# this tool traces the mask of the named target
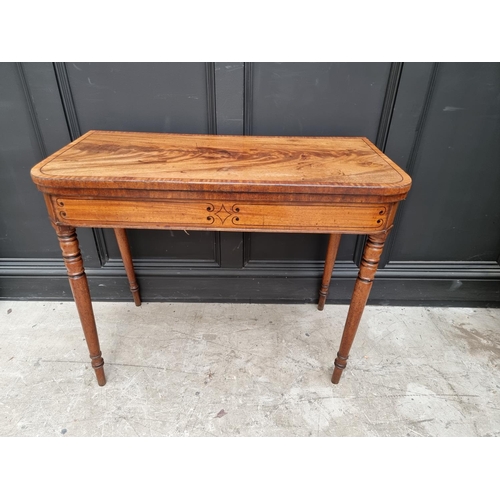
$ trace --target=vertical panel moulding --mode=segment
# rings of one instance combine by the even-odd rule
[[[377,148],[384,152],[386,145],[392,119],[403,68],[404,63],[394,61],[391,65],[387,82],[386,91],[382,108],[375,144]],[[359,268],[362,256],[367,240],[367,235],[358,235],[354,253],[354,262]],[[382,262],[380,268],[386,263]]]
[[[207,107],[207,126],[208,134],[217,134],[217,126],[216,103],[216,92],[215,67],[215,63],[211,62],[205,63],[206,83]]]
[[[25,97],[28,110],[37,142],[41,157],[42,160],[47,157],[46,147],[45,146],[40,128],[36,113],[24,71],[23,63],[16,63],[18,73],[21,84]]]
[[[54,62],[54,69],[61,99],[69,132],[72,142],[82,135],[77,115],[76,108],[67,72],[66,63],[62,62]],[[94,241],[101,266],[104,266],[109,259],[104,237],[103,230],[98,228],[92,228],[92,232],[94,237]]]
[[[253,63],[249,62],[244,62],[244,69],[243,94],[243,135],[252,135],[253,113]],[[251,253],[251,237],[252,233],[244,233],[243,240],[243,266],[247,265],[249,261]]]
[[[252,135],[253,113],[253,63],[245,62],[244,65],[244,104],[243,108],[244,118],[244,135]]]
[[[413,175],[423,133],[426,121],[437,79],[439,68],[439,63],[434,63],[429,77],[427,89],[416,129],[412,146],[409,155],[405,171],[411,176]],[[395,217],[394,226],[389,236],[385,245],[386,249],[381,259],[379,268],[382,268],[390,262],[390,255],[396,239],[405,204],[399,203],[400,207]]]
[[[72,141],[81,136],[81,131],[77,116],[76,109],[70,85],[66,67],[66,63],[59,62],[54,63],[54,69],[64,111],[70,135]]]
[[[215,108],[217,121],[217,133],[233,135],[243,135],[244,99],[244,63],[238,62],[216,62],[215,67],[215,92],[216,104]],[[217,242],[218,246],[216,254],[220,267],[224,269],[239,269],[243,268],[244,232],[227,232],[217,232]]]

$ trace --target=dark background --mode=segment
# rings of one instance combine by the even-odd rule
[[[500,63],[0,63],[0,299],[61,299],[72,298],[55,234],[49,223],[43,199],[28,175],[32,166],[89,129],[224,134],[366,136],[412,176],[414,184],[407,200],[401,203],[394,231],[389,238],[371,295],[370,303],[393,304],[498,306],[500,302]],[[129,230],[129,236],[143,300],[274,302],[308,302],[316,300],[328,237],[320,235]],[[99,300],[131,300],[117,246],[111,230],[78,229],[78,233],[93,298]],[[328,302],[347,302],[350,298],[364,237],[343,236]]]

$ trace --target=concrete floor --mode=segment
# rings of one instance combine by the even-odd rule
[[[366,307],[348,365],[338,387],[329,383],[334,359],[339,343],[348,306],[326,306],[322,313],[312,305],[264,305],[148,303],[137,309],[132,303],[94,303],[108,383],[103,389],[96,384],[74,304],[70,302],[28,302],[0,301],[0,436],[500,436],[500,309],[377,307]]]

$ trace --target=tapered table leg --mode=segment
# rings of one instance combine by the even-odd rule
[[[91,360],[91,364],[95,371],[99,386],[105,386],[106,380],[103,366],[104,362],[101,353],[88,284],[78,243],[75,228],[70,226],[60,226],[54,225],[59,241],[67,271],[71,288],[80,319],[89,351]]]
[[[139,287],[136,278],[127,235],[125,229],[121,228],[115,228],[114,230],[124,265],[129,282],[129,286],[136,306],[141,306],[141,300],[139,292]]]
[[[356,334],[362,314],[364,310],[373,282],[380,258],[388,232],[368,236],[365,246],[358,276],[355,285],[344,329],[340,347],[335,360],[332,378],[332,382],[337,385],[347,364],[348,355]]]
[[[330,234],[327,251],[324,270],[322,280],[322,284],[319,293],[318,310],[323,310],[328,295],[330,283],[340,241],[341,234]]]

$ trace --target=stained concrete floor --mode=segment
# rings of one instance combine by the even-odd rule
[[[94,303],[108,383],[101,389],[96,383],[74,304],[70,302],[24,302],[0,301],[0,436],[500,436],[500,309],[396,307],[367,307],[340,385],[331,385],[330,376],[348,306],[327,305],[322,313],[312,305],[278,305],[147,303],[138,309],[131,303]]]

